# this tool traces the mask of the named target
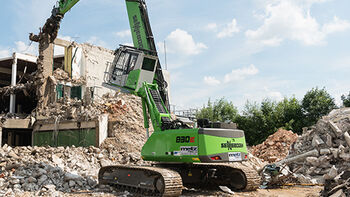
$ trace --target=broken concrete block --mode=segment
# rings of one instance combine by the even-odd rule
[[[333,143],[332,142],[332,136],[331,135],[327,133],[326,136],[326,140],[327,138],[326,143],[328,147],[332,147]]]
[[[297,174],[295,175],[298,181],[299,182],[303,184],[310,184],[311,182],[311,178],[305,176],[301,174]]]
[[[334,159],[337,159],[338,157],[338,149],[332,148],[330,148],[330,150],[333,155]]]
[[[334,165],[333,165],[329,172],[327,173],[329,174],[325,174],[324,177],[326,180],[334,179],[338,174],[337,169]]]
[[[344,135],[344,137],[348,146],[349,148],[350,146],[350,136],[348,132],[345,132]]]
[[[316,134],[315,134],[312,141],[312,146],[314,147],[318,147],[323,144],[324,144],[324,141]]]
[[[308,170],[306,172],[307,175],[310,175],[314,173],[314,170],[317,168],[315,166],[308,168]]]
[[[329,197],[346,197],[346,196],[341,188],[340,190],[339,190]]]
[[[331,121],[328,121],[329,126],[330,126],[337,137],[341,137],[343,134],[343,132],[339,129],[337,125]]]
[[[64,177],[65,182],[66,181],[75,180],[79,180],[81,177],[77,175],[69,173],[66,173]]]
[[[319,161],[317,157],[308,157],[307,156],[306,161],[313,166],[319,166]]]
[[[321,149],[320,152],[321,156],[322,155],[330,154],[331,153],[330,149]]]
[[[350,161],[350,154],[344,153],[342,153],[338,156],[341,158],[346,161]]]

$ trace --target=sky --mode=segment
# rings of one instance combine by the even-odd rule
[[[350,93],[350,21],[350,0],[223,0],[219,1],[205,0],[146,0],[153,33],[157,44],[162,67],[171,73],[171,103],[178,109],[199,108],[206,104],[209,98],[213,101],[225,97],[241,110],[247,101],[260,102],[265,98],[278,101],[288,96],[302,99],[306,92],[314,87],[325,88],[335,98],[337,105],[341,103],[341,95]],[[87,42],[114,50],[121,44],[128,44],[132,42],[125,4],[123,0],[82,0],[66,14],[61,25],[59,37],[82,43]],[[31,31],[36,34],[49,16],[55,0],[10,0],[0,6],[0,58],[10,56],[13,51],[25,53],[37,54],[37,45],[29,42],[28,35]],[[167,60],[165,64],[164,40],[166,44]]]

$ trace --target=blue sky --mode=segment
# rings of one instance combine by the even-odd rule
[[[204,0],[147,0],[152,27],[163,67],[165,67],[162,42],[165,40],[167,44],[168,69],[171,74],[171,101],[178,109],[201,107],[209,98],[213,100],[224,97],[231,101],[241,109],[247,100],[260,102],[264,97],[276,100],[295,95],[300,100],[308,90],[314,87],[324,87],[340,104],[340,95],[350,92],[350,11],[349,13],[350,1],[346,0],[226,0],[220,1]],[[87,42],[113,49],[119,44],[132,43],[124,0],[81,0],[65,17],[61,26],[60,37],[73,40],[80,43]],[[0,57],[11,55],[12,51],[31,53],[37,53],[36,43],[29,46],[28,33],[32,32],[37,33],[48,17],[55,0],[11,0],[0,6]]]

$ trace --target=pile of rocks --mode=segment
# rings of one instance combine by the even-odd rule
[[[341,197],[350,196],[350,170],[347,170],[338,175],[334,180],[326,180],[325,187],[324,185],[324,189],[321,193],[322,196],[327,197],[329,196],[334,197]]]
[[[299,137],[297,141],[291,147],[290,153],[287,158],[292,158],[299,155],[309,155],[304,159],[289,163],[290,169],[295,172],[294,176],[296,176],[300,182],[309,183],[322,183],[332,180],[330,186],[325,188],[325,193],[332,191],[329,195],[330,195],[341,190],[345,193],[346,189],[338,188],[335,191],[333,185],[339,185],[344,179],[340,178],[344,172],[350,169],[350,112],[350,108],[343,108],[341,109],[333,110],[329,115],[324,117],[308,130],[304,130],[303,135]]]
[[[258,145],[251,148],[251,153],[255,156],[263,160],[271,163],[274,162],[279,161],[285,158],[288,154],[290,145],[292,145],[297,139],[298,137],[299,136],[291,131],[289,131],[282,129],[280,129],[272,135],[269,136],[263,143]]]
[[[147,164],[141,158],[138,152],[131,153],[123,150],[119,150],[114,147],[110,146],[105,149],[101,149],[93,147],[84,148],[66,147],[51,148],[49,147],[20,147],[12,148],[5,145],[0,150],[0,196],[5,196],[23,193],[24,192],[30,192],[32,196],[45,195],[57,196],[61,193],[65,193],[77,191],[99,191],[102,189],[111,192],[112,187],[100,186],[97,185],[97,176],[99,168],[109,165],[118,164],[129,164],[140,165]]]

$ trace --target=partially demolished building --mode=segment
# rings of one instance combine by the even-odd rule
[[[16,53],[11,57],[0,59],[0,142],[1,145],[6,144],[13,146],[37,145],[64,146],[74,145],[79,146],[99,146],[107,136],[108,120],[108,115],[101,113],[94,102],[107,93],[116,93],[102,86],[106,70],[112,63],[114,58],[113,51],[88,44],[80,44],[59,39],[55,39],[51,46],[45,48],[44,55],[38,57]],[[54,45],[64,47],[64,55],[54,56]]]

